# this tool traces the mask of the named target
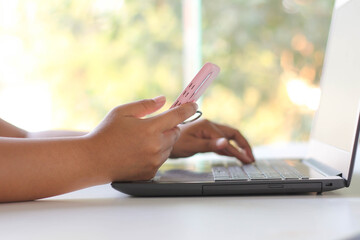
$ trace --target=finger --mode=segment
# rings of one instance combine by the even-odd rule
[[[253,161],[254,160],[250,157],[248,155],[245,150],[232,146],[228,141],[228,145],[223,150],[231,156],[235,157],[241,161],[242,162],[247,164],[248,163],[252,163]]]
[[[226,137],[226,138],[235,140],[236,144],[245,151],[248,156],[254,161],[255,161],[254,155],[253,155],[250,144],[248,142],[239,131],[233,128],[226,126],[214,123],[224,134]]]
[[[140,118],[152,113],[158,110],[165,104],[166,100],[167,99],[163,96],[159,96],[152,99],[145,99],[120,106],[119,108],[122,112],[124,116],[128,116]]]
[[[204,152],[209,151],[213,151],[221,155],[232,156],[237,158],[243,162],[246,163],[252,162],[252,160],[242,148],[238,148],[231,145],[228,140],[227,137],[232,135],[228,134],[228,131],[224,133],[222,129],[220,129],[221,125],[210,123],[211,124],[206,124],[203,128],[202,135],[204,138],[215,139],[213,140],[208,141],[208,145],[202,148],[203,153]],[[231,129],[235,132],[237,130]]]
[[[163,135],[163,143],[164,149],[172,148],[178,139],[179,139],[180,135],[180,129],[179,127],[175,127],[171,129],[164,132]]]
[[[161,131],[164,131],[172,128],[183,122],[190,117],[195,114],[198,107],[196,103],[186,103],[182,105],[171,109],[152,118],[156,123],[155,124],[159,127],[160,127]]]
[[[213,139],[207,139],[197,138],[190,142],[194,149],[194,152],[203,152],[201,153],[208,152],[219,152],[223,150],[227,146],[224,146],[224,142],[228,141],[227,140],[223,138]]]
[[[248,156],[247,155],[245,151],[240,148],[236,148],[230,144],[228,140],[225,138],[221,138],[214,141],[215,145],[214,148],[214,152],[218,153],[222,155],[231,156],[235,157],[241,161],[245,163],[249,163],[253,162],[251,158]]]

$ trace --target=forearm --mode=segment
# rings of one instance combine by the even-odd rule
[[[36,132],[29,132],[13,125],[0,118],[0,137],[23,138],[43,138],[64,137],[69,137],[82,136],[86,134],[86,132],[77,131],[57,130],[44,131]]]
[[[9,137],[20,138],[24,138],[27,136],[28,132],[11,124],[0,118],[0,137]]]
[[[21,201],[32,200],[57,195],[106,182],[97,168],[94,156],[87,137],[75,137],[71,138],[33,139],[4,138],[0,138],[0,202]]]
[[[88,133],[84,132],[76,131],[58,130],[51,130],[49,131],[31,132],[27,132],[26,137],[27,138],[45,138],[62,137],[71,137],[82,136]]]

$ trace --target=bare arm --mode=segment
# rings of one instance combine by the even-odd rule
[[[45,138],[62,137],[72,137],[79,136],[83,136],[88,133],[86,132],[75,131],[61,130],[49,130],[49,131],[31,132],[27,132],[27,134],[26,138]]]
[[[29,132],[23,129],[17,127],[11,124],[0,118],[0,137],[24,138],[42,138],[61,137],[65,137],[82,136],[86,134],[86,132],[73,131],[61,130],[43,131],[39,132]]]
[[[223,155],[234,156],[245,163],[254,161],[251,149],[245,138],[235,129],[204,120],[182,127],[180,137],[180,128],[176,126],[196,112],[196,105],[192,103],[186,104],[150,118],[141,118],[161,108],[166,101],[163,97],[150,100],[144,100],[116,107],[105,118],[96,129],[87,134],[79,132],[59,131],[52,131],[33,133],[29,133],[0,119],[0,202],[24,201],[37,199],[56,195],[99,184],[103,184],[115,181],[130,181],[151,179],[156,173],[158,169],[168,157],[183,157],[190,156],[198,152],[213,151]],[[239,147],[240,151],[229,144],[228,140],[234,140]]]
[[[123,181],[146,180],[151,179],[156,173],[158,169],[169,156],[173,146],[180,134],[180,129],[176,126],[196,112],[196,104],[189,103],[149,118],[142,118],[145,116],[160,109],[165,103],[165,97],[144,100],[115,107],[92,132],[83,136],[28,139],[26,132],[3,121],[0,126],[0,134],[4,137],[0,137],[0,202],[24,201],[37,199],[56,195],[95,185],[108,183],[114,181]]]
[[[0,118],[0,137],[8,137],[21,138],[25,138],[27,135],[27,131],[26,131],[15,126],[7,122]]]
[[[90,168],[89,161],[85,164],[85,159],[90,159],[87,155],[86,147],[84,138],[66,138],[53,140],[45,139],[50,137],[71,136],[80,136],[86,134],[81,132],[63,131],[28,132],[5,121],[0,118],[0,181],[0,187],[1,191],[0,196],[0,201],[32,200],[41,197],[50,196],[66,192],[85,187],[90,184],[95,184],[95,182],[89,179],[89,183],[80,182],[79,177],[89,173]],[[25,138],[44,138],[41,140],[34,140]],[[61,186],[57,191],[54,186]],[[19,189],[26,189],[25,191]]]
[[[75,137],[73,138],[33,139],[11,138],[0,138],[0,190],[0,202],[24,201],[57,195],[104,182],[103,176],[99,175],[95,170],[96,161],[91,156],[89,150],[90,141],[83,137]]]

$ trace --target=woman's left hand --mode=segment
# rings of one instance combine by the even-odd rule
[[[215,123],[205,119],[202,119],[194,122],[179,126],[181,130],[181,134],[180,137],[173,147],[170,158],[188,157],[200,152],[214,152],[223,155],[235,157],[244,163],[251,163],[255,161],[250,145],[238,130],[227,126]],[[232,145],[229,141],[232,140],[236,143],[237,147]]]

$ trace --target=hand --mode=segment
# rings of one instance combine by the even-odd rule
[[[106,181],[122,181],[145,180],[151,179],[156,173],[158,169],[169,156],[175,143],[180,135],[180,130],[177,125],[193,115],[197,109],[196,103],[190,103],[171,109],[156,116],[145,118],[141,118],[160,109],[165,103],[165,97],[161,96],[153,99],[143,100],[119,106],[113,109],[100,124],[99,126],[88,135],[91,140],[90,148],[96,160],[97,173],[106,178]]]
[[[181,133],[180,137],[174,146],[170,156],[174,158],[191,156],[199,152],[215,152],[221,155],[231,156],[235,157],[244,163],[250,163],[255,161],[249,144],[239,131],[233,128],[226,126],[214,123],[208,120],[204,119],[187,124],[181,126]],[[233,146],[228,140],[234,140],[238,147]]]

